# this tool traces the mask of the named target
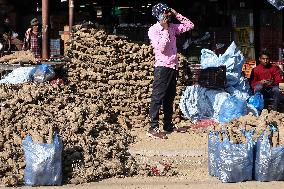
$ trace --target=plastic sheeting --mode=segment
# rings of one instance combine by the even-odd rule
[[[61,141],[56,133],[53,138],[53,144],[39,144],[33,143],[32,138],[29,134],[23,142],[23,146],[25,158],[26,167],[24,173],[24,180],[26,185],[32,186],[55,185],[61,185],[62,179],[62,167],[61,156],[63,147]]]
[[[205,94],[205,93],[208,89],[198,86],[188,86],[183,93],[183,94],[180,100],[180,108],[182,112],[186,118],[195,120],[205,118],[210,118],[214,115],[212,107]]]
[[[198,86],[188,86],[184,92],[180,100],[180,108],[182,112],[186,118],[196,120],[212,118],[222,123],[228,122],[239,117],[247,114],[248,110],[246,101],[230,95],[224,91],[220,90],[212,90],[208,89]],[[257,114],[254,109],[250,108],[250,112],[257,116]]]
[[[236,46],[235,42],[232,42],[231,45],[230,45],[222,56],[220,56],[220,60],[222,63],[222,65],[226,65],[227,70],[229,73],[233,73],[237,75],[237,76],[241,76],[242,67],[245,61],[245,59],[238,47]]]
[[[53,67],[49,65],[45,64],[41,64],[43,65],[40,65],[36,67],[32,70],[31,77],[33,80],[33,81],[37,82],[41,82],[48,81],[54,78],[55,77],[55,73]]]
[[[186,118],[196,120],[212,118],[218,120],[222,104],[230,95],[224,91],[222,90],[213,90],[205,88],[198,86],[188,86],[183,93],[183,94],[180,100],[180,108],[182,112]]]
[[[226,91],[220,90],[207,90],[205,94],[206,95],[208,100],[210,101],[209,104],[211,104],[213,109],[213,118],[218,120],[220,112],[222,105],[230,95],[231,94],[224,92]]]
[[[234,95],[240,98],[247,100],[252,93],[248,82],[243,76],[242,73],[242,67],[245,61],[245,59],[240,50],[239,50],[234,42],[233,41],[224,54],[218,57],[213,51],[206,49],[202,49],[201,52],[201,66],[203,69],[209,67],[217,67],[223,65],[227,66],[226,67],[226,77],[227,81],[226,90],[228,92],[232,95]]]
[[[235,96],[238,98],[245,100],[246,100],[250,97],[249,93],[245,92],[244,92],[233,87],[228,87],[224,90],[226,90],[226,93],[227,91],[230,95]]]
[[[251,96],[248,100],[248,104],[250,104],[255,107],[258,111],[259,112],[261,112],[263,110],[264,106],[264,100],[263,95],[259,92],[258,91],[255,95]]]
[[[247,104],[247,110],[248,114],[251,113],[255,116],[258,117],[259,115],[259,113],[257,109],[253,106],[251,104]]]
[[[219,57],[212,51],[208,49],[202,49],[201,52],[201,57],[200,62],[201,60],[201,65],[202,69],[204,69],[210,67],[218,67],[223,64],[219,61]]]
[[[228,48],[224,54],[220,57],[220,61],[226,66],[227,71],[226,75],[227,81],[227,87],[230,87],[236,89],[233,91],[232,90],[228,91],[232,95],[234,95],[240,98],[247,100],[248,98],[252,93],[250,89],[250,86],[248,82],[244,77],[242,74],[242,67],[245,61],[245,59],[241,52],[238,48],[234,42],[232,42],[232,43]],[[233,92],[235,91],[237,91],[238,92]]]
[[[24,83],[30,81],[30,77],[31,71],[35,68],[33,67],[19,67],[21,68],[17,68],[10,73],[1,80],[0,79],[0,83],[11,84],[17,84]]]
[[[267,1],[279,10],[283,9],[284,7],[284,0],[267,0]]]
[[[257,140],[256,150],[255,171],[255,179],[259,181],[275,181],[284,180],[284,147],[281,146],[272,148],[271,146],[267,135],[263,135],[261,139],[263,140]]]
[[[249,83],[242,75],[242,67],[245,60],[243,55],[234,42],[233,41],[224,54],[218,57],[213,51],[206,49],[201,50],[201,68],[216,67],[225,65],[227,70],[226,71],[227,84],[225,90],[200,89],[196,86],[187,87],[182,96],[180,102],[180,108],[186,118],[197,119],[209,118],[213,118],[222,122],[227,122],[246,114],[248,110],[245,102],[252,94]],[[235,98],[242,103],[238,105],[230,103],[232,106],[230,110],[226,109],[230,107],[223,103],[231,96],[231,102],[233,98]],[[256,115],[258,115],[253,107],[249,107],[249,111]],[[234,113],[231,116],[227,113]],[[200,107],[197,105],[202,105],[205,107]],[[245,108],[242,110],[239,108]],[[221,115],[225,113],[225,116]],[[225,109],[222,109],[223,106]]]
[[[221,107],[219,114],[219,120],[221,123],[225,123],[229,122],[234,119],[236,119],[247,114],[247,105],[246,101],[238,98],[234,96],[230,96],[229,98],[224,101]]]
[[[218,136],[218,132],[211,131],[208,135],[208,169],[209,175],[214,176],[218,176],[217,170],[218,171],[217,163],[217,159],[218,145],[220,141],[219,140]]]
[[[228,183],[236,182],[240,182],[245,181],[252,180],[253,170],[253,142],[251,137],[247,137],[247,143],[245,144],[233,144],[225,137],[223,142],[220,142],[218,146],[217,161],[218,166],[217,171],[218,169],[217,175],[222,182],[230,182]]]

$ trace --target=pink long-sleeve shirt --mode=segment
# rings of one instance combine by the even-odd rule
[[[148,35],[152,45],[154,49],[155,59],[155,67],[161,66],[176,69],[178,69],[177,49],[176,44],[176,35],[190,30],[194,28],[194,24],[187,18],[181,15],[182,14],[177,14],[176,18],[182,23],[180,24],[174,24],[170,23],[168,29],[168,30],[163,29],[159,22],[158,22],[149,28]]]

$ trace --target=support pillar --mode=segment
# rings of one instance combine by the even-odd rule
[[[49,14],[49,0],[42,0],[42,59],[47,59],[49,58],[48,45],[48,36]]]
[[[70,37],[72,32],[72,27],[74,23],[74,0],[69,0],[69,31]]]

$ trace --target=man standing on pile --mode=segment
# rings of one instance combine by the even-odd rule
[[[23,50],[31,50],[36,58],[41,58],[41,42],[42,36],[41,31],[39,27],[39,22],[37,18],[33,18],[30,23],[31,27],[26,31],[25,36],[23,48]]]
[[[156,4],[158,5],[153,6],[152,11],[152,15],[157,18],[158,22],[149,28],[148,35],[154,50],[155,58],[155,64],[153,88],[152,92],[150,108],[149,115],[150,113],[150,127],[146,135],[156,138],[168,139],[165,133],[160,131],[159,126],[159,112],[161,105],[163,105],[164,119],[163,130],[170,133],[174,131],[181,132],[185,132],[186,130],[175,128],[172,122],[173,108],[173,104],[176,92],[176,88],[178,67],[177,51],[176,42],[176,35],[193,29],[194,25],[191,21],[166,5],[161,3]],[[176,24],[171,23],[171,18],[174,17],[182,23]]]
[[[260,55],[259,60],[260,64],[255,67],[252,71],[251,76],[251,85],[254,91],[254,93],[259,92],[263,94],[265,98],[271,98],[273,99],[272,110],[278,111],[277,110],[280,98],[280,94],[279,85],[282,81],[282,75],[281,71],[279,67],[270,63],[269,57],[269,53],[267,51],[263,51]]]

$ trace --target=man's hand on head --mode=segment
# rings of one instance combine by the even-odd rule
[[[176,11],[176,9],[175,11],[172,7],[170,10],[171,10],[172,16],[176,17],[178,13]]]

